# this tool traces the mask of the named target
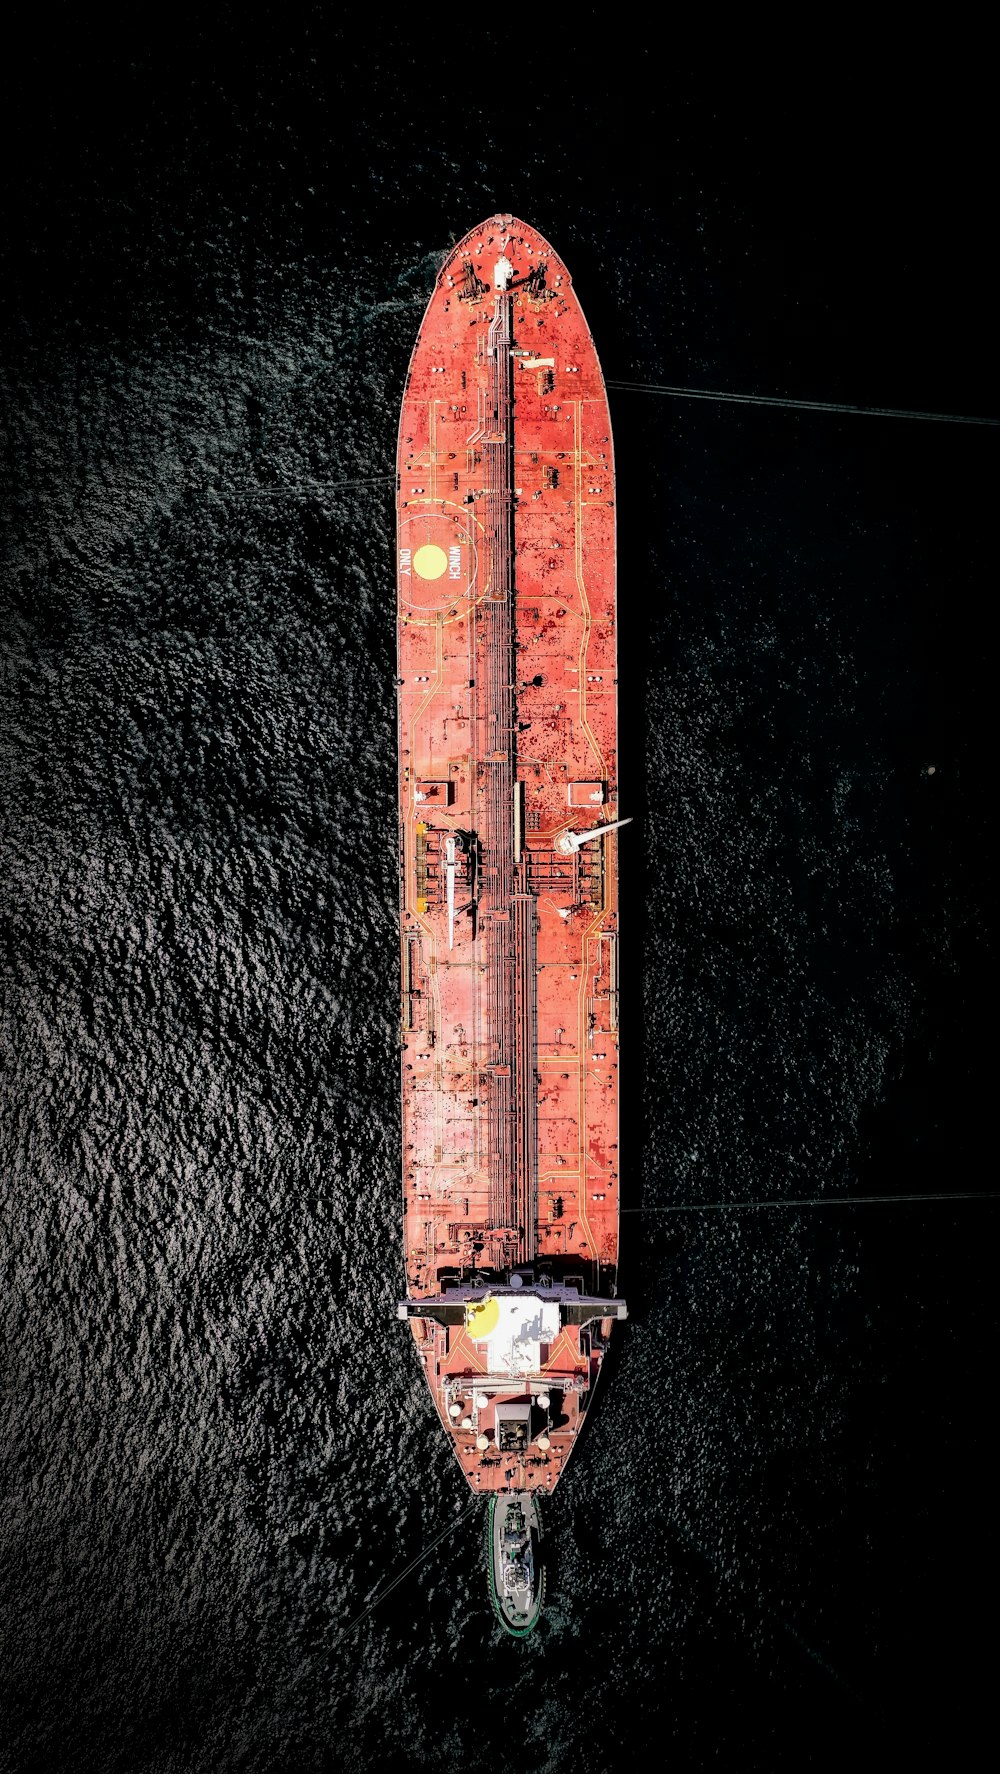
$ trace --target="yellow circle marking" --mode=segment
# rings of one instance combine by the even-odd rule
[[[413,569],[423,580],[438,580],[444,573],[448,564],[448,558],[445,552],[440,546],[431,543],[423,545],[417,549],[413,557]]]
[[[489,1298],[466,1307],[465,1322],[467,1331],[474,1340],[482,1340],[489,1337],[499,1323],[500,1311],[498,1302],[490,1296]]]

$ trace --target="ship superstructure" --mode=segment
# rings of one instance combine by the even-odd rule
[[[510,216],[496,216],[456,244],[440,271],[414,350],[403,403],[398,450],[398,562],[403,1168],[407,1317],[440,1418],[473,1491],[553,1490],[582,1428],[614,1321],[626,1315],[617,1293],[619,1193],[615,499],[610,417],[599,363],[566,267],[538,233]]]

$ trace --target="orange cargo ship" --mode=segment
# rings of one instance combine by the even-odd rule
[[[404,395],[398,445],[398,646],[402,1013],[402,1120],[406,1301],[402,1302],[440,1419],[472,1491],[538,1493],[554,1490],[585,1421],[614,1321],[627,1315],[617,1295],[619,1210],[618,1104],[617,721],[614,470],[608,403],[597,355],[566,267],[536,231],[510,216],[496,216],[458,242],[440,271],[415,346]]]

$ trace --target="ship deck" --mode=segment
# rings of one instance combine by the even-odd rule
[[[608,407],[597,356],[566,268],[536,231],[500,216],[457,244],[440,272],[415,349],[403,402],[398,455],[398,606],[404,1228],[408,1295],[428,1301],[469,1280],[500,1287],[510,1276],[570,1285],[587,1297],[615,1295],[618,1251],[618,947],[616,834],[602,834],[576,847],[573,836],[617,819],[614,473]],[[448,1376],[483,1371],[484,1352],[468,1328],[437,1327],[431,1384],[447,1427],[457,1433],[441,1399]],[[540,1371],[562,1376],[565,1391],[592,1380],[592,1355],[569,1330],[545,1345]],[[478,1450],[480,1484],[493,1469]]]

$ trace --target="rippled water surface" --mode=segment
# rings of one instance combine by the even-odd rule
[[[649,1758],[679,1768],[826,1768],[866,1744],[884,1758],[920,1741],[967,1760],[986,1690],[974,1610],[991,1561],[984,1421],[994,1368],[995,1207],[988,1202],[628,1215],[621,1276],[630,1305],[586,1436],[548,1511],[551,1600],[537,1635],[516,1645],[492,1621],[475,1512],[350,1633],[342,1631],[467,1503],[394,1306],[402,1287],[398,1169],[392,486],[396,412],[417,321],[449,238],[506,205],[546,232],[571,266],[608,375],[956,411],[990,411],[981,359],[987,328],[973,147],[922,133],[900,98],[888,115],[906,164],[872,123],[852,152],[806,107],[728,117],[666,96],[648,57],[593,45],[531,63],[538,84],[436,94],[427,41],[356,50],[317,12],[293,39],[38,45],[16,78],[4,351],[7,432],[2,751],[3,1558],[3,1768],[207,1774],[480,1769],[608,1774]],[[615,395],[622,644],[624,1019],[628,1207],[988,1188],[986,865],[991,777],[984,599],[994,571],[995,432]]]

